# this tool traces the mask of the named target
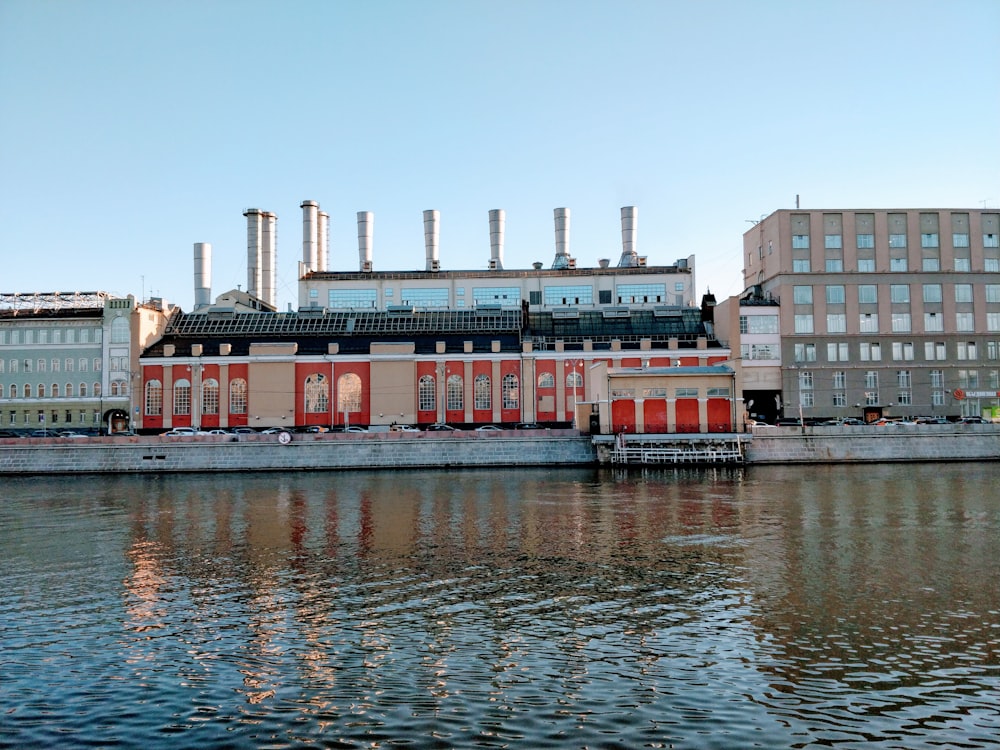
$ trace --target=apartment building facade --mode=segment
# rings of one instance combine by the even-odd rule
[[[744,278],[749,297],[777,306],[780,352],[769,366],[780,379],[780,415],[811,417],[935,415],[939,416],[1000,415],[1000,212],[994,209],[903,209],[895,210],[778,210],[744,234]],[[738,323],[730,323],[730,330],[742,325],[742,305]]]

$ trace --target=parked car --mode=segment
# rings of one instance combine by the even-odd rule
[[[441,423],[435,423],[425,427],[426,431],[440,431],[445,432],[458,431],[458,429],[449,425]]]
[[[57,435],[54,430],[41,429],[30,431],[29,436],[30,437],[36,438],[41,437],[56,437]]]
[[[799,418],[795,417],[782,417],[776,420],[775,425],[780,426],[802,426],[802,422]]]
[[[57,437],[62,438],[70,438],[74,439],[79,438],[83,438],[87,437],[87,436],[77,432],[66,430],[68,431],[61,431],[56,434]]]
[[[516,429],[521,430],[536,430],[543,429],[540,424],[527,422],[525,423],[520,423],[516,425]]]
[[[209,434],[208,432],[198,430],[192,427],[177,427],[161,434],[163,436],[171,437],[198,436],[203,436]]]
[[[0,438],[21,438],[22,436],[21,434],[10,430],[0,430]]]
[[[355,426],[350,426],[345,429],[345,432],[352,433],[366,433],[370,431],[367,428],[362,426],[354,425]]]
[[[328,432],[328,428],[320,425],[312,425],[300,429],[299,432],[301,433],[314,434],[319,434],[323,433]]]
[[[231,434],[228,430],[219,428],[214,428],[205,432],[210,435],[229,435]]]
[[[919,424],[950,424],[949,420],[944,417],[918,417],[915,421]]]
[[[476,431],[483,432],[501,431],[504,429],[495,425],[484,425],[477,428],[476,427]]]
[[[248,426],[238,426],[231,429],[232,434],[256,434],[256,430]]]
[[[966,416],[959,419],[958,422],[960,424],[988,424],[989,422],[981,417],[977,416]]]
[[[418,428],[408,424],[395,424],[390,426],[390,431],[397,432],[421,432]]]

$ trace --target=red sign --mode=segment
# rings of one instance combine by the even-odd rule
[[[955,399],[960,400],[964,400],[966,396],[965,391],[959,388],[953,390],[952,394]]]

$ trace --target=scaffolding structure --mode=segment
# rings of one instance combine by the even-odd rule
[[[27,312],[36,313],[43,310],[69,310],[103,308],[106,300],[110,298],[110,294],[99,291],[91,292],[0,293],[0,311],[9,311],[16,315],[20,312]]]

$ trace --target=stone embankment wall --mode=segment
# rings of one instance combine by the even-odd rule
[[[747,464],[964,461],[1000,460],[1000,424],[979,425],[941,425],[798,427],[754,426],[752,440],[747,449]]]
[[[281,444],[275,435],[206,436],[194,437],[115,437],[76,439],[0,439],[0,474],[45,474],[297,470],[316,470],[384,468],[520,466],[593,464],[597,460],[589,437],[572,430],[547,430],[536,432],[475,433],[395,433],[295,435],[288,445]]]

